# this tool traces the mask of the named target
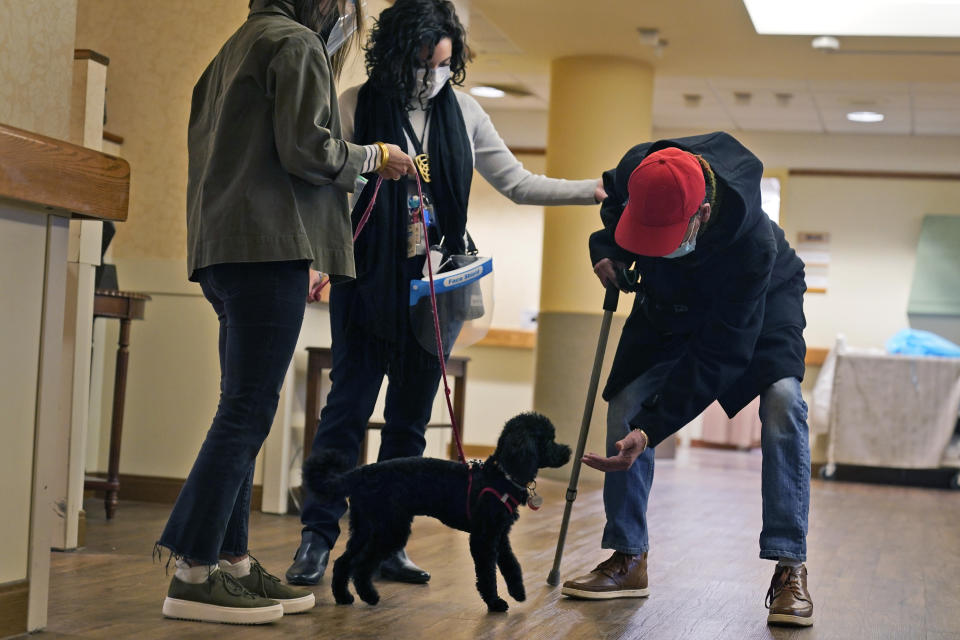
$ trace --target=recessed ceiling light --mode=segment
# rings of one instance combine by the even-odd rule
[[[960,37],[960,1],[954,0],[743,0],[757,33],[765,35],[810,35],[831,34],[835,36],[873,36]]]
[[[830,36],[819,36],[812,39],[811,45],[814,49],[823,50],[835,50],[839,49],[840,44],[837,38]]]
[[[478,97],[489,98],[501,98],[506,95],[504,91],[495,87],[489,86],[475,86],[470,89],[471,94]]]
[[[855,111],[853,112],[849,112],[846,116],[848,120],[861,123],[874,123],[884,121],[884,114],[871,111]]]

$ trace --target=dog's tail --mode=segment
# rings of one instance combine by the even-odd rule
[[[335,450],[325,450],[310,456],[303,466],[303,482],[305,487],[323,504],[331,502],[336,499],[348,495],[349,489],[347,480],[348,472],[355,466],[347,456]]]

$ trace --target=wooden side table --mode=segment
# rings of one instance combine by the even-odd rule
[[[145,304],[152,298],[147,294],[109,290],[96,290],[94,302],[94,317],[115,318],[120,320],[120,327],[115,372],[107,479],[87,476],[84,483],[84,489],[101,490],[105,492],[105,503],[106,517],[109,521],[115,514],[118,502],[119,480],[119,462],[122,433],[126,382],[129,356],[130,326],[132,320],[143,320],[145,313]]]
[[[304,437],[303,446],[303,459],[306,460],[310,453],[320,413],[321,377],[322,370],[332,368],[332,353],[329,348],[317,347],[306,347],[308,354]],[[450,356],[446,366],[447,374],[454,376],[453,393],[453,402],[454,416],[458,429],[458,434],[462,439],[464,420],[465,390],[469,358],[460,356]],[[451,442],[448,447],[448,458],[456,460],[457,456],[455,443]],[[450,423],[431,423],[426,428],[451,428]],[[365,435],[361,449],[361,460],[366,460],[367,439]],[[369,423],[368,428],[379,429],[383,427],[383,423]]]

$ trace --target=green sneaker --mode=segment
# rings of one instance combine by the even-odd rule
[[[188,620],[234,624],[261,624],[271,622],[281,618],[284,612],[283,607],[280,603],[254,594],[245,588],[233,577],[218,569],[214,569],[206,581],[198,584],[184,582],[174,576],[171,582],[162,610],[164,617]]]
[[[250,574],[242,578],[237,578],[237,581],[252,593],[278,602],[282,605],[284,614],[292,614],[311,610],[315,605],[315,596],[310,590],[294,588],[282,583],[280,579],[266,571],[256,559],[250,556],[251,564]]]

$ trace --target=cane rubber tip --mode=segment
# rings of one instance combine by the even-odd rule
[[[559,582],[559,570],[552,570],[549,574],[546,581],[548,585],[553,586],[558,586]]]

